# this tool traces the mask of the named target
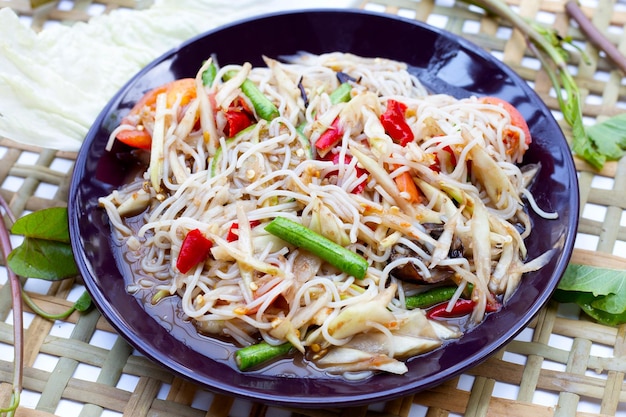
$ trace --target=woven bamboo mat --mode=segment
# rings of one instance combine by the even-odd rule
[[[460,376],[428,391],[385,403],[349,409],[299,410],[280,409],[213,394],[200,387],[180,379],[135,353],[95,311],[84,315],[75,314],[63,321],[52,322],[26,313],[24,391],[18,417],[77,416],[163,416],[250,416],[332,417],[337,416],[535,416],[626,416],[626,326],[615,328],[596,324],[581,316],[577,309],[551,303],[541,312],[528,329],[490,359]],[[424,21],[470,39],[496,55],[529,82],[558,117],[558,108],[548,78],[540,69],[537,61],[527,55],[523,38],[504,24],[454,0],[405,0],[373,1],[363,0],[360,7]],[[610,163],[599,173],[578,161],[581,197],[581,220],[573,262],[626,268],[626,160]],[[4,139],[0,141],[0,191],[17,216],[41,208],[66,204],[74,154],[25,147]],[[572,56],[571,63],[584,96],[586,122],[591,123],[626,109],[626,93],[622,76],[594,47],[586,42],[564,12],[564,1],[508,0],[521,15],[553,25],[564,35],[572,35],[591,60],[589,65]],[[21,15],[29,18],[33,28],[39,30],[52,20],[67,23],[87,20],[92,12],[105,13],[117,7],[144,7],[148,4],[129,0],[61,1],[32,13],[26,0],[0,0],[0,7],[11,7]],[[607,0],[584,2],[584,10],[621,50],[626,51],[626,4]],[[0,290],[0,402],[6,405],[12,376],[12,322],[8,284]],[[50,312],[64,312],[83,289],[78,281],[46,285],[36,280],[26,280],[25,289]],[[5,273],[0,275],[0,284],[7,283]],[[566,136],[570,136],[569,127],[562,125]]]

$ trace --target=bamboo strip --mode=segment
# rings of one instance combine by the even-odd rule
[[[160,381],[147,377],[142,377],[136,387],[124,409],[123,417],[142,417],[148,415],[153,402],[156,397],[161,385]]]
[[[584,417],[592,415],[577,411],[575,404],[582,398],[598,399],[602,415],[614,415],[625,398],[624,384],[626,347],[624,342],[626,326],[615,328],[597,324],[584,317],[579,320],[560,317],[556,303],[550,303],[531,324],[532,341],[513,341],[494,356],[465,374],[474,381],[469,392],[459,388],[457,378],[424,392],[387,402],[381,412],[359,407],[343,410],[330,407],[322,410],[280,410],[296,416],[325,417],[351,416],[406,417],[414,414],[412,406],[424,406],[428,417],[455,415],[520,416],[545,416],[562,415]],[[61,399],[85,403],[80,417],[94,417],[106,410],[132,415],[160,416],[218,417],[234,415],[234,398],[215,394],[205,409],[191,407],[201,388],[179,379],[146,358],[132,354],[132,348],[119,337],[111,350],[89,345],[89,335],[97,329],[109,332],[115,331],[101,316],[90,323],[88,332],[77,332],[67,339],[48,335],[50,328],[46,322],[34,321],[29,352],[31,358],[44,354],[60,358],[62,376],[30,367],[25,368],[25,387],[47,398],[41,410],[19,409],[18,417],[51,417],[50,409]],[[507,24],[487,16],[461,2],[452,6],[435,1],[390,0],[377,2],[389,13],[415,13],[415,19],[423,21],[436,14],[447,19],[447,29],[467,38],[484,48],[503,54],[506,63],[534,86],[540,97],[558,116],[558,104],[550,92],[551,86],[544,72],[526,64],[530,57],[524,42],[515,36],[502,39],[493,36]],[[608,220],[581,219],[579,230],[599,239],[597,251],[575,249],[571,262],[605,267],[626,268],[626,258],[613,254],[615,242],[626,241],[626,229],[617,220],[626,206],[626,174],[623,161],[607,163],[603,170],[597,171],[576,158],[582,203],[606,207]],[[24,211],[66,204],[70,174],[49,169],[54,158],[75,159],[76,154],[50,153],[0,139],[0,145],[7,148],[0,161],[0,184],[9,176],[26,179],[17,192],[0,189],[2,196],[12,203],[18,215]],[[596,50],[586,47],[592,58],[591,65],[586,65],[575,52],[570,58],[570,64],[578,69],[576,79],[588,100],[584,109],[585,117],[599,120],[624,111],[618,104],[626,98],[626,86],[621,85],[622,77]],[[555,14],[555,28],[581,42],[585,41],[578,30],[571,25],[563,9],[564,1],[506,0],[531,19],[540,12]],[[92,1],[78,0],[71,11],[50,10],[34,13],[34,27],[40,27],[49,19],[73,21],[87,18],[86,8]],[[612,0],[600,0],[598,4],[605,12],[599,13],[595,7],[583,7],[584,12],[605,30],[610,25],[622,26],[626,21],[626,13],[619,11],[609,12],[613,4]],[[3,322],[11,311],[6,293],[9,286],[3,286],[0,293],[0,343],[12,344],[11,324]],[[32,294],[36,301],[47,309],[60,312],[70,304],[56,287],[50,294]],[[80,381],[68,372],[79,362],[99,368],[97,382]],[[557,408],[533,403],[533,396],[539,391],[556,394],[561,399]],[[516,399],[493,397],[497,382],[520,387]],[[43,199],[33,195],[39,183],[57,185],[58,189],[53,199]],[[131,393],[114,387],[123,375],[137,376],[140,381]],[[551,346],[551,340],[554,336],[575,339],[573,352]],[[249,417],[272,416],[276,409],[258,404],[251,404]],[[615,179],[612,190],[595,189],[593,181],[598,175]],[[17,162],[22,152],[42,154],[33,167]],[[590,354],[592,345],[613,347],[613,356],[601,357]],[[0,381],[9,381],[12,369],[10,361],[0,361]],[[610,41],[626,46],[626,33],[608,33]],[[479,22],[479,33],[465,33],[467,22]],[[170,384],[167,399],[157,399],[162,384]],[[84,326],[82,316],[74,313],[66,322]],[[550,364],[569,364],[565,372],[546,368]],[[102,0],[107,12],[117,7],[119,2]],[[523,358],[521,363],[506,360],[508,354]],[[571,137],[571,130],[559,120],[567,139]],[[8,387],[0,383],[0,399]],[[14,0],[8,2],[20,6],[24,1]],[[595,75],[607,71],[608,78]],[[601,103],[593,102],[599,95]],[[46,334],[38,339],[37,332]]]

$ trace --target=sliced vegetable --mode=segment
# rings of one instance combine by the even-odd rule
[[[502,198],[502,194],[505,193],[519,203],[520,198],[510,179],[498,165],[497,163],[482,146],[472,146],[469,152],[472,164],[472,172],[482,185],[491,201],[495,206],[501,209],[506,208],[509,202],[508,198]]]
[[[428,311],[427,316],[429,319],[442,318],[448,318],[459,317],[463,316],[468,315],[473,311],[475,304],[473,300],[464,299],[460,299],[456,301],[451,309],[448,309],[448,303],[444,302],[434,307]]]
[[[378,323],[384,326],[388,326],[397,321],[396,316],[389,310],[388,306],[397,290],[397,284],[392,284],[369,300],[363,302],[351,304],[343,309],[328,325],[328,333],[338,339],[342,339],[350,337],[366,332],[372,328],[372,323]]]
[[[139,126],[135,129],[131,130],[123,130],[117,134],[116,139],[126,144],[135,148],[150,150],[152,138],[149,132],[145,130],[144,126]]]
[[[154,88],[143,95],[141,99],[136,103],[128,114],[122,119],[121,124],[126,124],[134,126],[136,127],[132,130],[124,130],[115,137],[122,142],[133,147],[150,150],[151,146],[151,136],[149,132],[145,130],[145,127],[132,119],[138,118],[142,110],[146,107],[150,108],[153,111],[156,106],[156,100],[158,96],[163,93],[166,93],[170,83]]]
[[[199,263],[204,261],[209,255],[213,242],[206,238],[199,229],[193,229],[188,233],[183,241],[176,263],[176,266],[179,271],[184,274],[186,273]]]
[[[405,118],[406,105],[390,98],[387,102],[387,110],[380,116],[380,120],[387,134],[391,137],[393,141],[403,146],[414,140],[414,135]]]
[[[298,223],[283,217],[277,217],[265,227],[266,231],[278,237],[295,246],[300,247],[308,251],[341,270],[358,279],[364,279],[368,267],[368,263],[366,259],[355,253],[314,232]]]
[[[370,371],[381,371],[401,375],[409,371],[406,364],[383,353],[370,353],[358,349],[341,346],[337,346],[332,348],[328,353],[317,362],[326,372],[335,373],[357,372]]]
[[[292,348],[291,343],[287,342],[280,345],[271,345],[264,341],[257,344],[248,346],[240,349],[235,352],[235,361],[240,371],[248,370],[271,360],[287,354]]]
[[[298,141],[299,141],[305,154],[308,159],[313,159],[314,157],[313,150],[311,146],[311,143],[309,139],[304,133],[304,125],[299,125],[296,129]]]
[[[265,120],[270,121],[279,116],[279,112],[276,106],[272,103],[270,99],[264,95],[254,83],[249,79],[245,79],[240,87],[242,91],[252,103],[257,116]],[[233,77],[237,73],[234,71],[230,71],[226,73],[224,78],[227,80]]]
[[[443,170],[447,172],[451,172],[457,164],[456,156],[452,148],[449,145],[442,148],[442,151],[435,153],[435,162],[430,165],[430,169],[436,172],[441,172]],[[444,166],[446,169],[444,170]]]
[[[154,123],[154,129],[152,133],[149,168],[148,169],[150,181],[156,192],[160,192],[163,177],[164,161],[165,134],[166,102],[167,98],[165,94],[160,94],[157,98],[156,103]]]
[[[350,237],[348,232],[343,227],[343,223],[339,217],[325,204],[318,198],[314,198],[311,204],[312,207],[310,220],[308,226],[310,230],[321,235],[338,244],[341,246],[346,246],[350,244]]]
[[[184,106],[186,105],[197,96],[196,92],[195,79],[191,78],[182,78],[169,83],[168,88],[166,92],[167,96],[166,104],[168,108],[172,108],[179,99],[179,106]]]
[[[451,308],[449,308],[449,302],[444,302],[435,306],[427,312],[427,316],[429,319],[462,317],[472,313],[476,304],[475,300],[465,299],[462,298],[457,300]],[[493,312],[499,310],[500,306],[497,304],[487,303],[485,311],[488,312]]]
[[[253,124],[237,133],[234,137],[228,138],[225,142],[227,149],[223,149],[221,146],[217,148],[213,156],[210,161],[210,168],[211,178],[218,174],[218,170],[221,166],[222,160],[224,156],[224,152],[228,150],[232,146],[240,142],[243,138],[245,134],[250,132],[257,127],[257,124]]]

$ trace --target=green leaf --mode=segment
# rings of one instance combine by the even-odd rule
[[[570,264],[560,282],[553,296],[556,301],[563,303],[576,303],[588,315],[601,323],[609,325],[618,325],[626,322],[626,271],[607,268],[601,268],[585,265]]]
[[[626,306],[626,271],[607,268],[600,268],[587,265],[569,264],[564,275],[559,283],[558,288],[562,290],[571,291],[588,292],[593,294],[594,296],[614,294],[624,296],[624,303]]]
[[[16,221],[11,229],[11,233],[28,237],[70,243],[67,207],[54,207],[35,211],[20,218]]]
[[[88,310],[91,306],[92,304],[92,300],[88,292],[84,291],[82,295],[76,300],[73,306],[76,310],[80,312],[84,312]]]
[[[605,297],[595,297],[593,294],[585,292],[565,291],[557,289],[553,296],[556,301],[563,303],[575,303],[589,316],[601,324],[612,326],[617,326],[626,323],[626,312],[615,314],[609,313],[599,308],[594,307],[596,302]]]
[[[21,245],[14,249],[7,258],[8,266],[18,275],[31,278],[39,278],[53,281],[68,278],[78,274],[78,270],[74,260],[72,249],[70,244],[57,241],[26,237]]]
[[[601,169],[606,161],[606,156],[600,153],[589,138],[582,121],[582,112],[580,106],[580,100],[577,94],[571,96],[568,104],[570,113],[567,117],[571,118],[570,122],[572,129],[572,133],[573,141],[571,146],[574,153],[582,158],[592,165],[595,169]]]
[[[587,133],[590,139],[593,141],[599,152],[611,159],[618,159],[623,155],[626,148],[626,113],[621,113],[587,128]]]
[[[626,313],[616,314],[608,313],[600,309],[594,307],[593,303],[590,304],[586,303],[578,304],[584,312],[591,317],[595,319],[599,323],[611,326],[617,326],[626,323]]]
[[[605,296],[599,297],[590,304],[595,308],[602,310],[610,314],[616,314],[618,315],[626,312],[626,305],[624,302],[624,294],[610,294]]]

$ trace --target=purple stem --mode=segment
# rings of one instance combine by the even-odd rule
[[[609,58],[622,72],[626,73],[626,57],[618,50],[616,46],[605,37],[586,16],[575,0],[569,0],[566,4],[565,8],[570,17],[577,22],[581,30],[595,46],[604,51]]]
[[[13,389],[14,394],[21,394],[23,377],[22,373],[24,352],[23,335],[23,311],[21,293],[21,284],[17,275],[9,268],[7,259],[12,250],[12,246],[10,240],[10,234],[3,219],[0,228],[0,244],[11,287],[13,315],[14,347],[14,366]],[[0,205],[5,211],[11,222],[15,222],[15,218],[4,198],[0,197]]]

